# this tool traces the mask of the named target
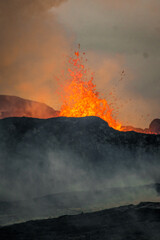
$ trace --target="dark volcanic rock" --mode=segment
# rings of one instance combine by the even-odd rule
[[[141,189],[137,192],[132,190],[123,192],[119,191],[113,191],[111,195],[106,191],[108,187],[136,186],[153,182],[159,182],[160,175],[159,171],[160,163],[160,135],[150,135],[131,132],[120,132],[110,128],[106,122],[97,117],[75,118],[65,118],[65,117],[46,119],[24,118],[8,118],[0,120],[0,180],[1,184],[0,199],[0,220],[1,224],[24,220],[39,217],[58,216],[64,213],[74,214],[84,210],[102,209],[115,205],[130,203],[141,201],[155,201],[156,191],[159,187],[159,184],[148,190]],[[84,193],[76,194],[74,190]],[[45,198],[39,197],[51,194]],[[29,204],[25,203],[29,200]]]
[[[160,119],[154,119],[151,123],[149,127],[149,130],[152,132],[156,132],[154,133],[160,134]]]
[[[51,239],[60,240],[76,239],[83,240],[81,239],[92,240],[112,240],[124,240],[128,239],[137,240],[160,240],[160,203],[156,203],[146,202],[135,206],[135,205],[122,206],[122,207],[105,210],[99,212],[76,215],[77,216],[63,216],[56,219],[52,219],[33,221],[0,228],[0,240],[10,239],[23,240],[40,239],[47,240]]]
[[[76,214],[83,212],[92,212],[97,210],[120,206],[125,204],[138,203],[142,201],[150,200],[154,200],[158,201],[160,194],[160,184],[149,184],[151,185],[139,186],[135,187],[113,188],[107,188],[103,190],[91,191],[80,191],[52,194],[37,198],[32,199],[28,199],[24,201],[20,201],[0,202],[0,226],[12,224],[18,222],[25,221],[33,219],[41,219],[51,217],[56,217],[67,214],[71,215]]]
[[[62,117],[44,120],[40,119],[24,118],[10,118],[0,120],[0,178],[2,189],[0,196],[0,201],[8,199],[15,200],[26,198],[45,195],[50,193],[72,191],[73,189],[84,190],[104,189],[105,187],[119,184],[123,186],[137,184],[145,184],[149,182],[159,182],[160,172],[159,174],[160,158],[160,135],[150,135],[131,132],[120,132],[110,128],[106,122],[97,117],[75,118],[68,118]]]
[[[59,112],[48,106],[46,104],[33,101],[24,99],[19,97],[14,96],[0,95],[0,119],[6,118],[9,117],[22,117],[26,116],[27,117],[38,118],[47,119],[45,118],[57,117],[59,114]]]

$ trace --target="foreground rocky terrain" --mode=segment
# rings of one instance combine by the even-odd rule
[[[101,119],[96,117],[76,118],[68,118],[63,117],[59,118],[44,119],[22,118],[9,118],[0,120],[0,178],[1,184],[0,201],[14,201],[43,196],[50,194],[63,192],[104,190],[107,188],[145,185],[150,183],[159,182],[160,178],[159,170],[160,164],[160,135],[150,135],[131,132],[120,132],[110,128],[106,122]]]
[[[80,215],[68,216],[62,216],[56,219],[48,219],[44,220],[30,221],[25,223],[17,224],[0,228],[0,239],[5,240],[5,239],[24,240],[36,239],[51,240],[49,239],[61,240],[76,239],[80,240],[84,239],[89,240],[122,240],[126,239],[139,240],[160,240],[160,203],[145,202],[137,205],[131,205],[119,207],[92,213],[81,213]]]
[[[150,185],[133,187],[119,188],[109,188],[102,191],[84,191],[52,194],[32,199],[28,199],[23,201],[0,202],[0,226],[16,223],[33,219],[41,219],[51,217],[57,217],[63,215],[70,214],[68,215],[78,214],[82,212],[90,212],[97,211],[103,209],[120,206],[125,204],[138,203],[142,201],[150,200],[159,201],[160,197],[160,184],[152,184]]]
[[[94,211],[132,203],[136,204],[141,201],[158,201],[159,197],[159,185],[160,175],[159,171],[160,163],[160,135],[152,135],[133,132],[120,132],[110,128],[106,122],[97,117],[75,118],[70,118],[60,117],[48,119],[38,119],[22,117],[0,119],[0,180],[1,184],[0,195],[0,225],[11,224],[19,222],[41,218],[55,217],[66,214],[77,214],[82,212]],[[58,219],[32,222],[20,225],[15,225],[11,227],[1,228],[0,239],[23,239],[25,235],[29,239],[72,239],[107,239],[107,235],[112,239],[152,239],[157,240],[159,236],[158,230],[159,224],[157,219],[159,204],[143,205],[133,206],[103,211],[99,213],[81,215],[73,217],[62,217]],[[151,238],[152,230],[155,231],[154,238]],[[77,222],[78,226],[72,224]]]

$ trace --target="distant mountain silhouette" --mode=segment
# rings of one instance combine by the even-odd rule
[[[157,132],[155,133],[160,134],[160,119],[154,119],[151,123],[149,127],[150,131],[153,132]]]
[[[0,119],[1,119],[9,117],[25,117],[40,118],[44,119],[48,118],[57,117],[59,114],[59,112],[48,106],[46,104],[21,98],[16,96],[0,95]]]
[[[60,112],[43,103],[21,98],[16,96],[0,95],[0,119],[11,117],[28,117],[44,119],[56,117],[58,117]],[[141,133],[151,133],[160,134],[160,119],[154,119],[150,124],[149,128],[142,129],[140,128],[136,128],[132,126],[122,126],[123,131],[133,131]]]

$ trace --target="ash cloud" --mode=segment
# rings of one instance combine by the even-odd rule
[[[5,0],[7,1],[2,1],[0,2],[1,10],[1,17],[6,18],[6,17],[10,18],[14,17],[14,18],[24,14],[28,15],[33,14],[39,14],[48,10],[53,7],[57,7],[62,3],[66,2],[68,0],[45,0],[47,1],[39,0]],[[13,15],[16,14],[15,16]],[[11,15],[8,15],[9,14]]]
[[[50,11],[53,7],[57,7],[67,1],[65,0],[48,0],[44,1],[40,0],[5,0],[7,1],[0,0],[0,27],[1,31],[0,42],[0,50],[1,54],[0,65],[0,76],[1,94],[15,95],[26,98],[43,102],[53,106],[56,105],[57,99],[55,95],[56,81],[56,76],[63,68],[63,56],[69,51],[70,41],[61,24],[58,23],[54,14]]]

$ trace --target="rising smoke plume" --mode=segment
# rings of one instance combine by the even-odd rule
[[[57,7],[62,3],[67,1],[65,0],[5,0],[7,1],[0,0],[0,27],[1,31],[0,42],[0,50],[1,54],[0,65],[0,76],[1,94],[17,95],[39,101],[44,101],[49,104],[54,105],[54,95],[53,93],[55,89],[55,76],[63,67],[62,56],[68,52],[69,41],[63,28],[57,21],[52,11],[52,7]]]

